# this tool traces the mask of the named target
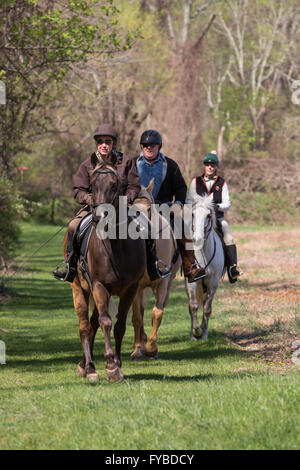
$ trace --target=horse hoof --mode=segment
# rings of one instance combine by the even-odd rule
[[[141,361],[144,357],[144,353],[139,349],[140,350],[134,351],[131,355],[131,360],[137,361]]]
[[[146,351],[145,355],[148,360],[157,360],[158,358],[158,350],[151,352]]]
[[[85,377],[86,375],[85,369],[80,366],[80,364],[78,364],[76,371],[76,376]]]
[[[86,375],[87,380],[91,383],[94,383],[99,382],[99,377],[97,373],[95,371],[94,373],[90,373]]]
[[[193,334],[194,338],[199,339],[201,339],[201,337],[203,333],[201,328],[200,327],[198,328],[193,328]]]
[[[109,370],[111,369],[106,369],[106,378],[108,382],[112,383],[117,382],[121,382],[124,380],[124,376],[123,373],[119,367],[114,368],[116,369]]]

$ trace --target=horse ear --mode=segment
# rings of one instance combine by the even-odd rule
[[[111,152],[109,156],[106,161],[107,164],[112,166],[116,168],[118,160],[117,156],[115,152]]]
[[[95,153],[94,152],[91,156],[91,161],[93,168],[94,169],[99,162],[99,161]]]
[[[152,178],[147,188],[146,189],[151,195],[154,187],[154,178]]]

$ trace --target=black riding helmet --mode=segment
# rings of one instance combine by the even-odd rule
[[[140,139],[140,145],[149,144],[158,144],[160,147],[161,149],[162,143],[162,138],[158,131],[150,129],[143,132]]]

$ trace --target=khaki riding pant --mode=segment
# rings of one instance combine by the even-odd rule
[[[222,227],[223,237],[224,242],[226,246],[233,245],[234,243],[233,237],[228,224],[226,220],[223,218],[221,218],[217,220],[221,221],[220,222]]]

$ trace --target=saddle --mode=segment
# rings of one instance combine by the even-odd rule
[[[91,281],[87,263],[87,254],[89,242],[91,235],[93,231],[94,227],[92,223],[92,214],[88,212],[81,220],[78,225],[74,234],[73,243],[74,251],[79,262],[81,271],[83,276],[88,283],[91,290],[92,291]]]

